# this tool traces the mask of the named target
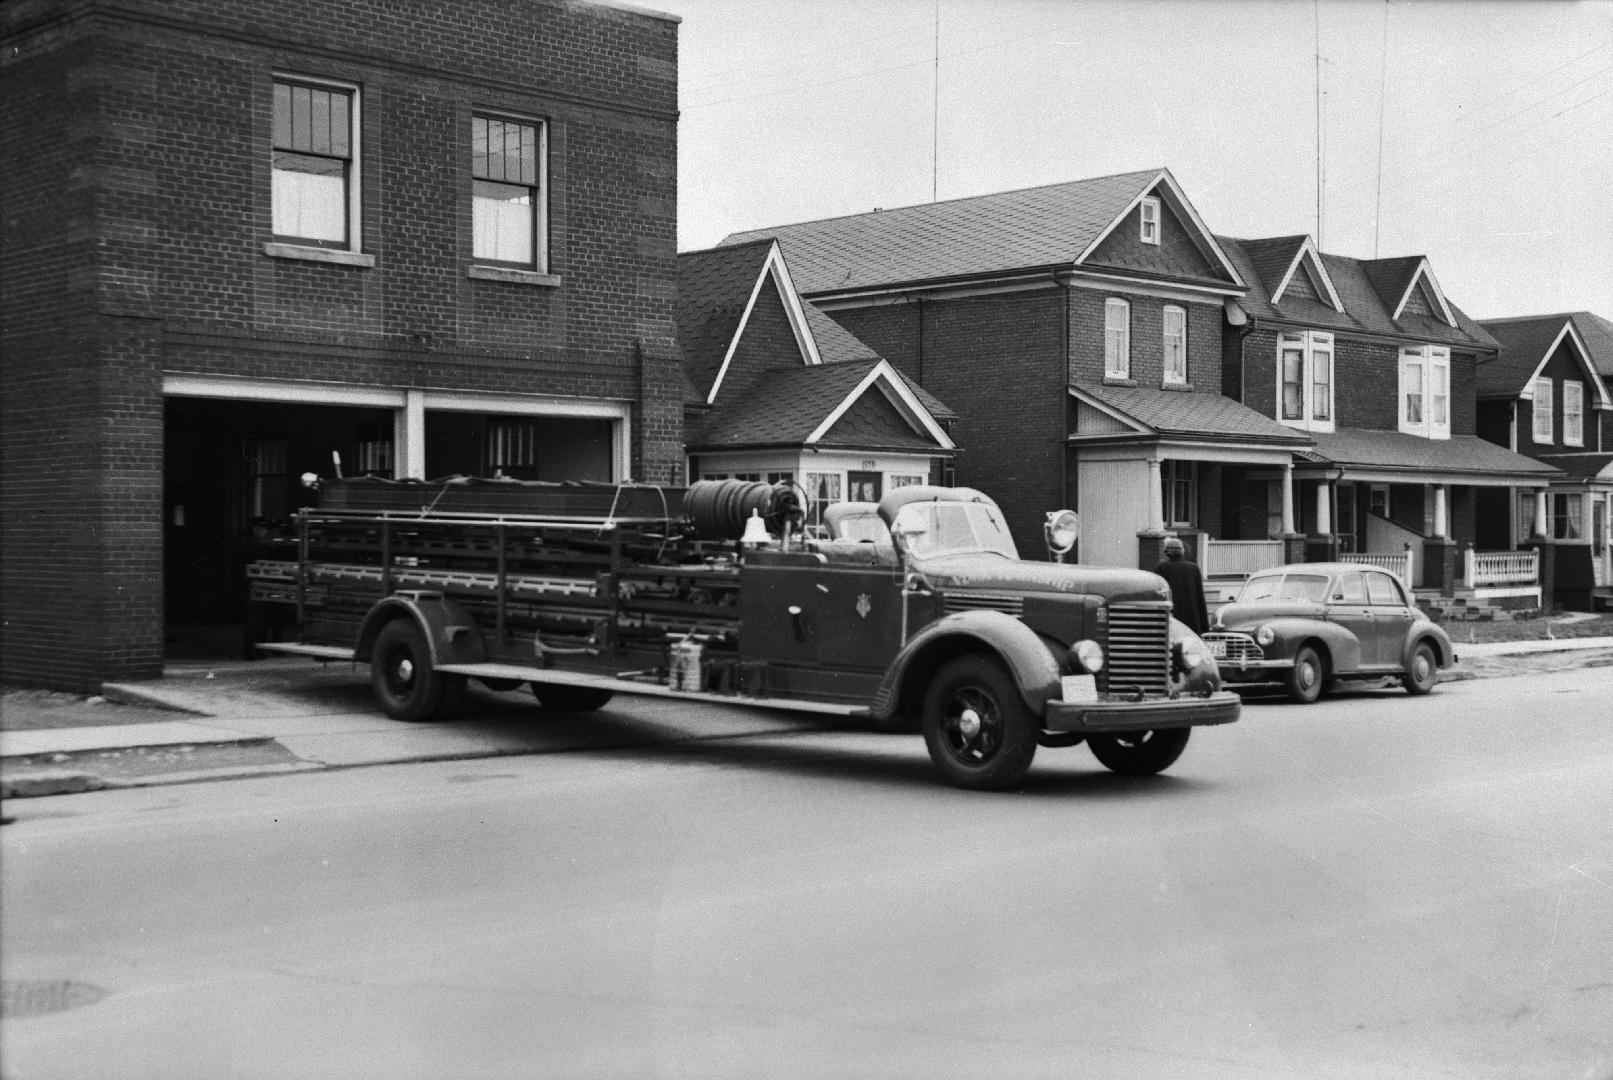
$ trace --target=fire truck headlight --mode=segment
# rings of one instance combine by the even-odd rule
[[[1087,638],[1077,642],[1069,649],[1070,666],[1080,673],[1096,674],[1102,670],[1105,662],[1105,657],[1102,647],[1094,641]]]
[[[1079,518],[1073,511],[1067,510],[1048,512],[1044,526],[1045,538],[1050,551],[1061,556],[1072,550],[1080,534]]]
[[[1201,638],[1173,617],[1169,625],[1173,682],[1179,691],[1204,694],[1221,688],[1218,664]]]

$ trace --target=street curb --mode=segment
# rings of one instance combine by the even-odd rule
[[[101,790],[109,786],[103,778],[82,772],[63,770],[49,770],[0,779],[0,799],[18,799],[82,793]]]
[[[134,685],[118,683],[104,683],[101,688],[101,696],[112,702],[124,705],[159,709],[185,715],[213,717],[212,713],[175,704],[167,697],[161,693],[144,690]]]

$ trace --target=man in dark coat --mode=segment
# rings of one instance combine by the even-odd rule
[[[1153,571],[1165,579],[1170,586],[1174,617],[1198,634],[1204,633],[1209,625],[1202,574],[1198,565],[1185,557],[1185,544],[1178,537],[1167,537],[1163,547],[1165,558]]]

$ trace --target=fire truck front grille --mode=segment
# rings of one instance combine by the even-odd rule
[[[968,593],[949,591],[944,598],[944,611],[949,614],[957,612],[976,610],[990,610],[999,611],[1017,618],[1021,616],[1023,611],[1023,598],[1018,596],[975,592]]]
[[[1169,675],[1169,612],[1167,608],[1120,605],[1111,605],[1109,609],[1108,689],[1111,694],[1129,694],[1139,692],[1151,696],[1167,694]]]

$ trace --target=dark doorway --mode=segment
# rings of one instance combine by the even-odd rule
[[[171,658],[249,655],[245,568],[251,560],[288,551],[292,513],[313,501],[313,493],[302,485],[300,475],[393,475],[393,412],[383,409],[172,397],[165,402],[164,514],[165,653]]]

